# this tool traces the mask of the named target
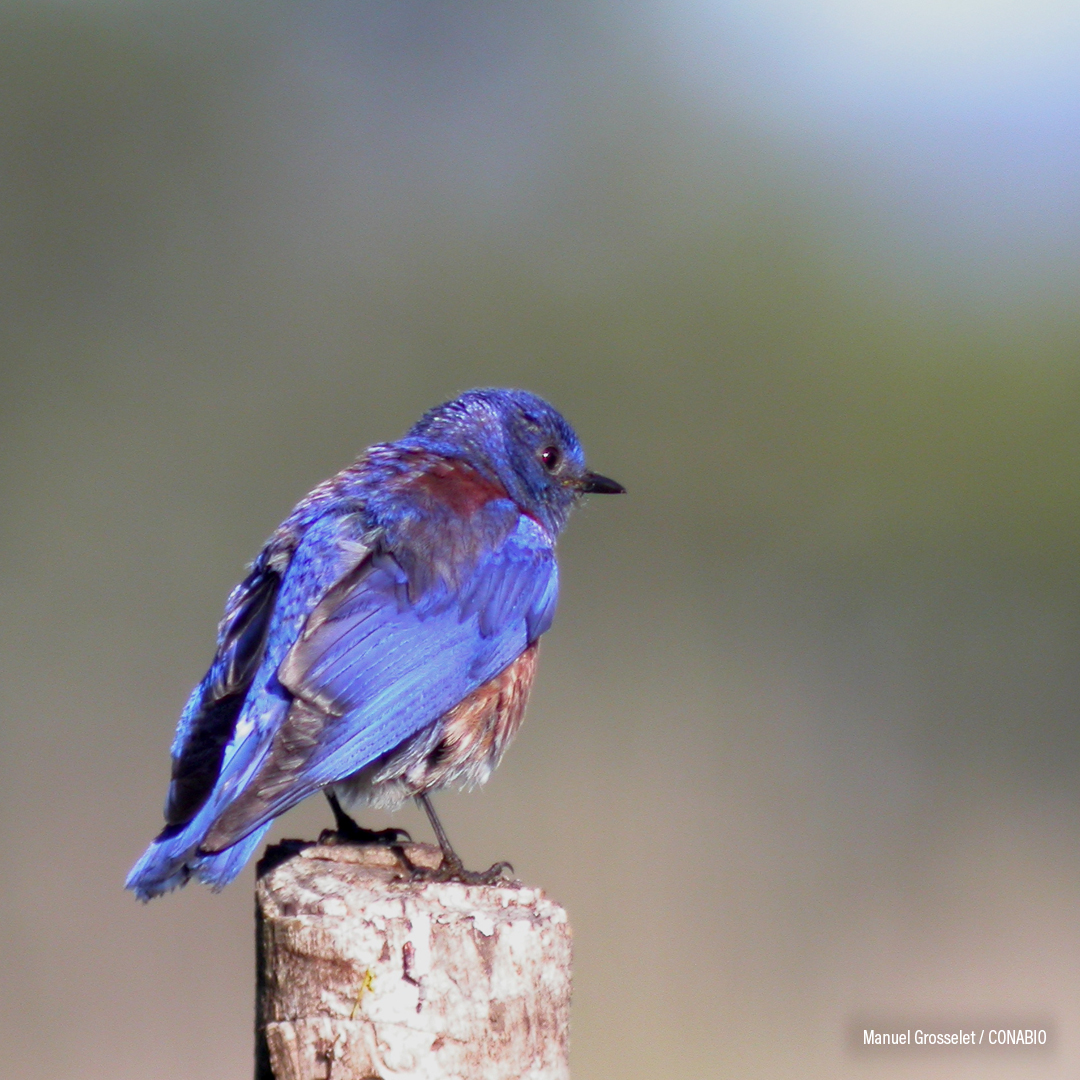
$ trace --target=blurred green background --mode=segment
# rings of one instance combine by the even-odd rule
[[[576,425],[595,468],[627,484],[628,497],[589,503],[561,543],[563,597],[523,734],[486,790],[439,797],[449,832],[472,865],[504,858],[568,907],[575,932],[574,1077],[1066,1077],[1080,1067],[1080,664],[1080,138],[1080,17],[1066,5],[772,0],[737,3],[39,2],[0,10],[0,549],[0,896],[0,1072],[17,1079],[247,1077],[252,1063],[252,869],[220,896],[195,886],[143,908],[120,885],[159,823],[174,720],[207,661],[226,592],[292,503],[371,442],[397,437],[424,409],[473,385],[520,385],[549,397]],[[884,1055],[852,1051],[848,1029],[863,1018],[1045,1019],[1055,1045],[1044,1053]],[[286,815],[274,835],[313,835],[330,820],[320,799]],[[428,834],[411,809],[394,822]]]

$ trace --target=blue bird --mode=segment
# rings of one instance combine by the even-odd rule
[[[443,852],[441,876],[472,880],[450,845],[427,795],[449,784],[469,788],[486,782],[521,723],[536,664],[538,639],[552,624],[557,595],[555,542],[572,508],[585,493],[622,493],[621,484],[586,469],[583,452],[573,429],[550,404],[524,390],[473,390],[431,410],[398,442],[373,445],[357,461],[314,489],[275,531],[227,602],[213,661],[182,712],[174,740],[164,828],[130,872],[125,885],[144,901],[184,884],[193,875],[219,890],[241,871],[275,817],[320,789],[328,795],[340,836],[360,840],[393,838],[400,830],[372,834],[356,825],[340,806],[392,809],[414,797],[428,814]]]

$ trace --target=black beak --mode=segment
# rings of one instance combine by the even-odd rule
[[[626,493],[626,489],[621,484],[614,480],[593,472],[586,472],[582,485],[582,492],[593,494],[617,494]]]

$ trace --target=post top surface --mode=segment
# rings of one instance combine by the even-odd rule
[[[513,922],[523,918],[563,924],[568,920],[564,909],[537,889],[512,880],[480,885],[410,878],[408,868],[388,845],[319,844],[296,841],[284,841],[268,848],[258,868],[257,898],[264,915],[272,918],[313,916],[371,919],[385,904],[400,912],[402,907],[427,909],[441,919],[482,916],[500,922]],[[442,859],[439,848],[429,844],[406,843],[397,846],[414,866],[435,869]]]

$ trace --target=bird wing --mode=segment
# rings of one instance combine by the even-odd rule
[[[191,820],[208,799],[218,779],[226,746],[232,738],[240,710],[263,657],[271,615],[280,586],[280,576],[272,569],[256,564],[249,575],[230,595],[225,614],[219,626],[216,653],[207,674],[193,692],[181,717],[173,743],[171,780],[165,806],[166,829],[181,827]]]
[[[557,596],[557,568],[550,538],[534,520],[519,515],[516,524],[493,549],[481,552],[464,578],[454,586],[438,577],[420,596],[411,596],[409,576],[389,551],[376,552],[330,588],[312,611],[278,671],[278,680],[293,696],[292,705],[245,784],[211,828],[201,846],[204,851],[220,851],[318,789],[354,773],[434,721],[507,666],[551,625]]]

